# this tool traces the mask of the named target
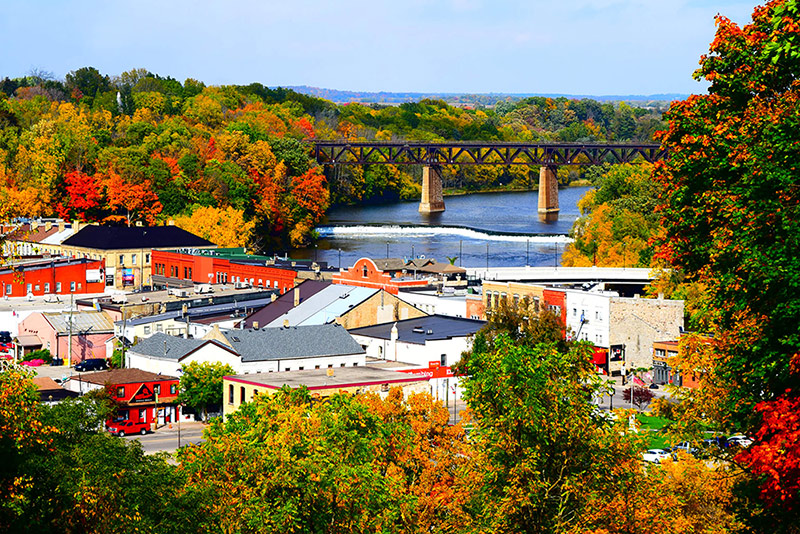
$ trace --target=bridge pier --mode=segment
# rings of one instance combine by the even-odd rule
[[[439,166],[424,166],[423,168],[421,200],[419,206],[419,212],[427,214],[441,212],[445,211],[442,189],[441,170]]]
[[[540,167],[540,172],[538,194],[538,213],[540,221],[545,222],[549,222],[558,220],[559,208],[558,191],[557,166],[545,166]]]

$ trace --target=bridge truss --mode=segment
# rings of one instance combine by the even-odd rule
[[[422,142],[365,142],[354,143],[339,141],[314,141],[313,154],[319,164],[328,165],[360,165],[379,164],[435,166],[452,164],[463,165],[525,165],[536,166],[597,165],[604,163],[629,163],[640,161],[653,163],[668,157],[667,151],[656,144],[598,144],[455,142],[432,143]]]

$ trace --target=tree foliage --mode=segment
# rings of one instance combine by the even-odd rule
[[[205,420],[207,416],[207,411],[210,406],[221,406],[223,398],[222,385],[224,376],[233,375],[234,371],[229,365],[216,362],[192,362],[182,365],[182,373],[180,379],[180,389],[178,401],[202,413]]]

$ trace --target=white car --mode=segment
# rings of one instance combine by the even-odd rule
[[[670,457],[670,452],[662,449],[649,449],[642,454],[643,460],[650,463],[659,463],[663,460]]]

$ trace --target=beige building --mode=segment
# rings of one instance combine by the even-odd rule
[[[61,246],[62,254],[69,256],[105,260],[105,286],[120,289],[127,288],[131,289],[152,284],[151,254],[152,250],[193,249],[217,248],[214,244],[175,226],[158,226],[150,227],[138,226],[126,227],[87,225],[63,242]]]
[[[235,412],[243,403],[252,401],[257,395],[271,394],[286,385],[293,389],[305,386],[313,397],[326,398],[338,393],[360,394],[368,392],[386,396],[392,387],[401,387],[405,397],[413,393],[430,393],[429,379],[384,369],[369,367],[341,367],[315,370],[272,373],[262,373],[227,376],[223,378],[223,412],[225,417]]]

